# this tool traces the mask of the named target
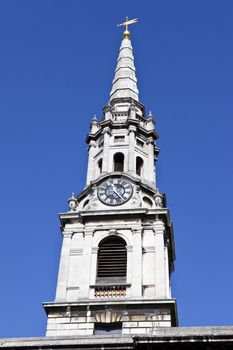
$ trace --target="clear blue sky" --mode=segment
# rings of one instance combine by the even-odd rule
[[[121,38],[121,30],[115,26],[126,17],[139,17],[140,22],[131,29],[141,101],[145,104],[147,112],[151,109],[155,116],[161,151],[158,163],[158,188],[166,193],[174,225],[177,261],[172,279],[173,295],[178,301],[179,322],[181,326],[208,325],[233,325],[233,281],[232,274],[233,252],[233,228],[231,223],[233,206],[233,165],[232,161],[233,139],[232,135],[233,123],[233,0],[183,0],[119,1],[1,0],[0,5],[0,144],[1,174],[0,191],[1,235],[0,274],[1,278],[0,299],[0,337],[39,336],[45,334],[46,318],[41,302],[54,300],[61,241],[57,212],[67,211],[67,199],[73,191],[78,194],[84,187],[86,174],[87,150],[85,139],[93,113],[102,116],[102,108],[107,102]]]

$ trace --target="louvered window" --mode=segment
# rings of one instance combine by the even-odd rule
[[[110,283],[114,281],[125,282],[126,280],[127,264],[127,260],[126,243],[121,237],[111,236],[101,241],[99,245],[98,255],[97,272],[97,281],[109,282]]]

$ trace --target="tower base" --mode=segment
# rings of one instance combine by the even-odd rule
[[[149,335],[153,334],[154,330],[159,327],[177,327],[178,324],[175,299],[167,300],[133,300],[121,302],[122,301],[105,301],[105,303],[91,302],[67,303],[44,303],[44,307],[48,316],[48,320],[46,336],[96,335],[101,334],[144,334]]]

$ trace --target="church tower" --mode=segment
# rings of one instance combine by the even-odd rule
[[[154,128],[154,119],[151,113],[146,117],[144,105],[140,102],[130,33],[127,27],[123,35],[108,104],[103,109],[103,117],[99,121],[94,115],[86,141],[89,149],[86,186],[79,195],[73,194],[69,201],[69,211],[60,214],[63,239],[55,300],[44,304],[48,319],[46,336],[113,334],[153,334],[154,328],[177,326],[176,300],[171,297],[170,276],[173,270],[175,256],[172,225],[164,194],[159,191],[156,184],[156,162],[159,152],[156,143],[158,136]]]

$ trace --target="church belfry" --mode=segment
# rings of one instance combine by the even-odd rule
[[[103,118],[93,117],[86,141],[88,145],[88,164],[86,185],[83,191],[78,195],[73,194],[68,201],[70,211],[60,214],[63,239],[55,301],[43,303],[48,316],[46,336],[109,334],[113,333],[130,334],[152,334],[154,328],[178,326],[175,298],[171,298],[170,277],[173,270],[175,256],[172,225],[164,194],[159,191],[156,184],[156,162],[159,152],[156,143],[158,136],[154,128],[154,119],[151,112],[146,116],[144,105],[140,102],[133,53],[128,25],[137,22],[125,20],[126,30],[124,31],[108,103],[103,109]]]

